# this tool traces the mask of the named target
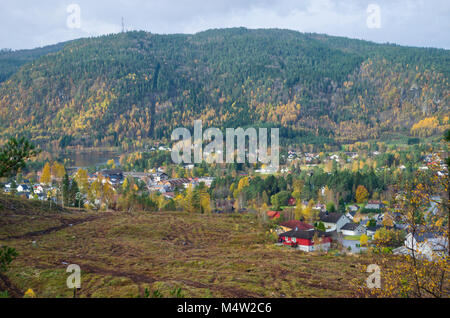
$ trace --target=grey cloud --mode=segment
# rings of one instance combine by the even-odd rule
[[[18,49],[42,46],[76,38],[119,32],[121,28],[121,17],[125,18],[126,30],[144,30],[156,33],[192,33],[211,28],[231,27],[242,26],[252,28],[285,28],[307,32],[315,32],[381,42],[388,42],[414,46],[426,46],[450,48],[450,38],[448,34],[450,27],[450,2],[446,0],[400,0],[396,1],[388,0],[280,0],[276,1],[262,0],[245,1],[241,0],[193,0],[189,1],[175,0],[107,0],[92,1],[84,0],[57,1],[48,0],[34,1],[28,0],[2,1],[0,15],[0,47]],[[81,7],[82,29],[69,29],[66,24],[68,14],[66,10],[70,3],[77,3]],[[367,16],[366,9],[370,3],[379,5],[381,9],[381,29],[368,29],[366,23]]]

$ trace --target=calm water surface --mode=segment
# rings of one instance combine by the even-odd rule
[[[97,166],[106,164],[108,160],[113,159],[116,161],[116,167],[119,163],[119,159],[120,153],[116,151],[99,151],[93,150],[91,151],[83,151],[79,152],[75,151],[71,151],[64,153],[59,154],[59,159],[64,158],[68,158],[73,161],[71,166],[76,167],[86,167]]]

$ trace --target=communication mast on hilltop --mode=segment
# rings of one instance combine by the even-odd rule
[[[125,31],[124,19],[122,16],[122,33],[126,32]]]

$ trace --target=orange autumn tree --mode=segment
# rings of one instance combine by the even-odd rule
[[[369,194],[367,190],[363,185],[359,185],[356,190],[356,197],[357,203],[362,203],[367,201],[368,200]]]
[[[383,252],[382,248],[375,249],[379,252],[373,255],[372,262],[380,267],[381,279],[381,288],[368,288],[362,281],[357,293],[361,296],[390,297],[434,297],[438,298],[450,296],[450,285],[449,244],[448,175],[436,173],[443,168],[437,165],[427,170],[418,170],[412,179],[406,180],[400,180],[396,197],[393,203],[394,208],[388,212],[397,216],[396,221],[405,225],[407,233],[406,244],[398,248],[394,254]]]
[[[47,162],[44,166],[44,167],[41,174],[40,181],[43,184],[49,184],[51,181],[51,168],[49,163]]]

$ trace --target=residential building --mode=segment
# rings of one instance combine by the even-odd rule
[[[343,235],[348,236],[356,236],[360,235],[365,234],[366,230],[362,225],[355,223],[346,223],[340,230]]]
[[[321,212],[320,214],[319,212],[319,217],[320,221],[324,223],[327,232],[330,232],[335,231],[339,232],[342,227],[346,224],[351,222],[351,220],[346,216],[344,214],[335,212],[336,213],[325,212]]]
[[[330,249],[331,245],[331,239],[330,234],[322,231],[316,230],[301,230],[295,229],[290,231],[283,233],[279,235],[279,242],[285,245],[291,246],[299,249],[306,252],[319,251],[326,251]],[[318,237],[318,241],[314,241],[314,237]]]
[[[366,204],[365,209],[372,210],[379,210],[383,207],[383,203],[380,201],[370,201]]]
[[[291,220],[282,223],[279,225],[281,229],[284,233],[285,232],[296,229],[301,230],[313,230],[314,228],[313,226],[307,223],[299,221],[300,220]]]
[[[19,184],[21,185],[18,185],[16,189],[18,193],[23,193],[30,192],[30,187],[28,185],[24,184]]]
[[[169,179],[169,176],[165,173],[161,172],[151,173],[151,180],[152,178],[153,182],[159,183],[158,182],[164,181]]]
[[[418,257],[422,257],[426,258],[430,260],[435,259],[443,255],[448,253],[448,240],[444,235],[440,233],[435,233],[428,232],[424,233],[416,233],[413,235],[412,233],[408,233],[405,239],[405,246],[410,254],[414,250]]]
[[[350,211],[345,214],[349,219],[353,221],[355,216],[357,212],[353,211]]]
[[[377,224],[376,226],[366,226],[366,235],[372,238],[373,238],[373,237],[377,230],[378,230],[384,226],[380,225]]]
[[[106,169],[97,173],[97,175],[101,174],[103,177],[108,178],[111,182],[112,184],[116,184],[121,182],[124,178],[123,171],[119,169]]]

